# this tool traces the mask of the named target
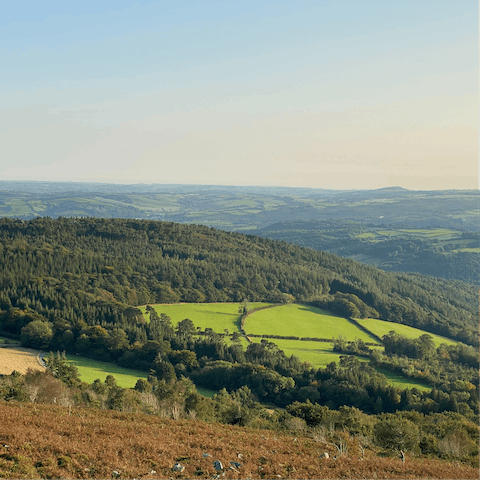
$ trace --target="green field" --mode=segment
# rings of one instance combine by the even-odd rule
[[[328,342],[320,342],[293,340],[276,339],[264,339],[277,345],[288,357],[293,355],[317,368],[324,368],[330,363],[339,361],[340,354],[333,352],[333,344]],[[258,343],[263,339],[259,337],[252,337],[251,341]]]
[[[83,357],[71,355],[67,355],[68,362],[76,365],[81,381],[91,384],[94,380],[99,379],[103,382],[108,374],[112,374],[115,378],[118,386],[125,388],[133,388],[139,378],[147,378],[149,373],[120,367],[113,364],[94,360]]]
[[[452,251],[453,253],[462,252],[476,253],[480,253],[480,248],[476,247],[478,248],[464,248]]]
[[[197,387],[197,392],[201,395],[205,397],[212,398],[217,392],[213,390],[201,387]]]
[[[360,324],[373,333],[381,338],[382,337],[392,331],[410,338],[417,338],[424,334],[429,334],[433,339],[437,348],[442,343],[449,345],[454,345],[457,343],[447,338],[412,327],[406,325],[375,319],[356,319]]]
[[[390,385],[403,389],[407,389],[416,388],[421,391],[431,391],[432,387],[422,383],[415,379],[405,377],[380,368],[375,369],[386,376]]]
[[[316,368],[325,368],[329,363],[334,362],[338,363],[341,354],[333,352],[333,344],[326,342],[319,342],[276,339],[265,339],[276,344],[288,356],[295,355],[301,360],[309,363]],[[428,391],[432,388],[416,380],[398,375],[383,369],[377,368],[378,371],[386,376],[389,384],[402,389],[411,388],[416,388],[422,391]],[[251,340],[255,342],[259,342],[263,339],[255,337]],[[369,361],[366,358],[358,357],[360,361]]]
[[[375,234],[371,232],[366,232],[358,235],[356,235],[356,238],[364,239],[365,238],[375,238]]]
[[[307,337],[333,339],[340,336],[345,336],[349,341],[358,338],[366,342],[378,342],[372,337],[365,333],[356,326],[344,318],[336,316],[318,308],[295,304],[289,304],[276,307],[255,312],[248,316],[245,322],[245,332],[260,335],[273,335]]]
[[[97,378],[104,382],[108,374],[114,375],[117,385],[123,388],[133,388],[139,378],[148,378],[148,373],[131,369],[120,367],[113,364],[94,360],[79,356],[67,355],[67,361],[72,364],[76,365],[81,381],[92,384]],[[201,387],[197,387],[198,393],[206,397],[212,398],[216,391]]]
[[[214,332],[223,333],[225,329],[229,329],[229,333],[236,332],[240,332],[239,326],[240,316],[238,312],[240,303],[183,303],[181,304],[161,304],[151,305],[159,315],[163,313],[170,317],[173,325],[177,324],[181,321],[188,318],[194,323],[195,327],[199,327],[203,330],[206,328],[212,328]],[[271,305],[272,304],[256,302],[249,304],[250,309],[254,309]],[[148,315],[145,315],[146,307],[139,307],[145,317],[146,321],[150,321]]]

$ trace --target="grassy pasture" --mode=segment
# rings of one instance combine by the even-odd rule
[[[377,342],[375,339],[362,331],[357,327],[344,318],[336,316],[318,308],[295,304],[291,304],[258,311],[253,313],[246,318],[245,325],[245,331],[252,334],[265,335],[274,334],[272,335],[307,337],[311,337],[332,339],[341,336],[345,336],[349,341],[358,338],[366,342]]]
[[[294,340],[276,339],[265,339],[275,344],[288,356],[294,355],[302,361],[306,361],[316,368],[323,368],[332,362],[338,362],[341,354],[333,352],[333,344],[328,342],[318,342]],[[258,343],[263,339],[259,337],[252,337],[251,341]]]
[[[196,387],[198,393],[204,397],[213,398],[213,397],[217,392],[213,390],[201,387]]]
[[[84,382],[90,383],[99,378],[103,383],[108,374],[114,375],[118,386],[125,388],[133,388],[139,378],[147,378],[149,373],[130,369],[126,369],[110,363],[98,361],[79,356],[67,355],[68,362],[74,364],[78,369],[80,379]]]
[[[421,391],[431,391],[432,387],[422,383],[415,379],[404,377],[383,369],[381,368],[376,368],[376,370],[386,376],[390,385],[403,389],[409,389],[416,388]]]
[[[375,230],[357,235],[356,238],[373,240],[379,237],[394,237],[394,236],[406,238],[414,237],[415,238],[437,238],[441,241],[454,239],[459,241],[461,232],[443,228],[436,229],[389,229]]]
[[[91,384],[94,380],[99,379],[104,382],[107,375],[112,374],[116,381],[117,385],[123,388],[133,388],[139,378],[148,378],[148,373],[141,371],[120,367],[110,363],[98,361],[79,356],[67,355],[68,362],[73,364],[77,367],[81,381]],[[206,397],[212,398],[217,392],[206,388],[198,387],[197,392]]]
[[[276,339],[265,339],[276,344],[287,356],[296,355],[300,360],[305,361],[311,364],[316,368],[325,368],[329,363],[334,362],[338,363],[341,354],[333,352],[333,343]],[[422,391],[428,391],[432,388],[416,380],[405,377],[395,374],[383,369],[377,368],[376,370],[385,375],[390,385],[403,389],[410,388],[416,388]],[[261,338],[256,337],[251,340],[255,342],[260,342]],[[360,361],[369,361],[366,358],[358,357]]]
[[[375,238],[375,234],[371,232],[366,232],[358,235],[356,235],[356,238],[364,239],[367,238]]]
[[[460,252],[479,253],[480,253],[480,248],[471,248],[465,247],[467,248],[463,248],[456,250],[452,251],[455,253]]]
[[[457,343],[447,338],[412,327],[405,325],[374,319],[356,319],[360,324],[373,333],[381,338],[382,336],[387,334],[391,331],[394,331],[409,338],[417,338],[424,334],[429,334],[433,339],[437,348],[442,343],[449,345],[454,345]]]
[[[9,201],[5,201],[5,205],[9,205],[12,209],[9,213],[12,215],[24,215],[29,213],[33,210],[31,208],[27,203],[27,202],[21,199],[16,199]]]
[[[186,318],[190,319],[194,323],[195,327],[199,327],[203,330],[206,328],[211,328],[218,333],[224,333],[224,329],[228,329],[230,333],[239,332],[239,327],[240,315],[238,311],[240,303],[205,303],[191,304],[184,303],[180,304],[157,304],[152,306],[158,314],[164,313],[170,317],[173,325],[175,325]],[[271,305],[267,303],[255,302],[248,305],[253,309]],[[139,307],[147,321],[149,321],[149,316],[145,315],[146,307]]]

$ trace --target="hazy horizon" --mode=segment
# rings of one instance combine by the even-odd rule
[[[21,183],[52,183],[69,184],[108,185],[112,186],[116,185],[124,187],[133,186],[170,186],[175,187],[179,186],[188,187],[190,186],[195,187],[229,187],[240,188],[244,187],[249,188],[263,188],[308,189],[319,189],[337,191],[359,191],[370,190],[395,189],[401,189],[411,191],[438,191],[461,190],[480,190],[479,188],[463,188],[457,189],[453,188],[437,189],[412,189],[404,187],[400,185],[394,185],[386,187],[370,188],[334,188],[328,189],[320,187],[309,187],[282,185],[248,184],[237,184],[215,183],[206,184],[200,183],[173,183],[151,182],[137,182],[133,183],[125,182],[93,181],[63,180],[34,180],[12,179],[6,180],[0,178],[0,185],[2,182]]]
[[[7,4],[0,20],[2,75],[0,79],[0,180],[135,184],[166,184],[318,188],[332,190],[366,190],[398,186],[412,190],[479,189],[478,152],[478,2],[470,0],[455,4],[446,0],[373,2],[301,0],[274,0],[234,2],[112,1],[71,4],[57,1],[27,2]]]

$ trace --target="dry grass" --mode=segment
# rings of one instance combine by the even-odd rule
[[[364,460],[359,460],[360,452],[352,451],[336,459],[320,459],[319,455],[326,451],[332,455],[336,454],[335,448],[316,439],[292,436],[276,432],[205,423],[193,420],[171,420],[154,416],[87,409],[71,409],[65,407],[1,402],[0,410],[0,478],[211,478],[216,473],[212,464],[213,460],[221,460],[225,469],[225,478],[318,478],[392,479],[399,478],[422,478],[469,479],[478,478],[478,470],[461,464],[451,464],[440,460],[408,458],[405,466],[399,458],[378,457],[366,450]],[[186,467],[182,473],[172,471],[172,466],[178,462]],[[237,472],[228,469],[230,461],[242,463]],[[203,453],[209,453],[211,457],[204,458]]]
[[[0,350],[0,375],[10,375],[14,370],[22,374],[25,374],[29,368],[36,370],[44,371],[46,369],[38,363],[37,358],[39,351],[27,348],[19,347],[11,348],[13,347],[2,347]]]

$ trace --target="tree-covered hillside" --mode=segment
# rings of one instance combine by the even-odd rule
[[[55,335],[73,335],[85,325],[132,321],[132,306],[150,303],[240,301],[247,299],[253,301],[332,301],[336,292],[350,294],[352,302],[347,301],[346,310],[366,306],[376,311],[382,319],[403,323],[478,346],[477,292],[474,286],[465,283],[415,275],[389,273],[334,255],[264,238],[219,231],[208,227],[142,220],[118,219],[58,219],[41,218],[28,221],[0,219],[0,302],[2,330],[18,334],[31,317],[19,322],[17,316],[41,314],[54,324]]]
[[[349,221],[340,219],[333,220],[283,221],[255,231],[256,235],[276,240],[281,240],[351,258],[387,271],[397,271],[412,272],[451,279],[457,279],[469,283],[480,284],[480,237],[478,232],[448,229],[444,227],[420,229],[412,228],[409,224]]]

